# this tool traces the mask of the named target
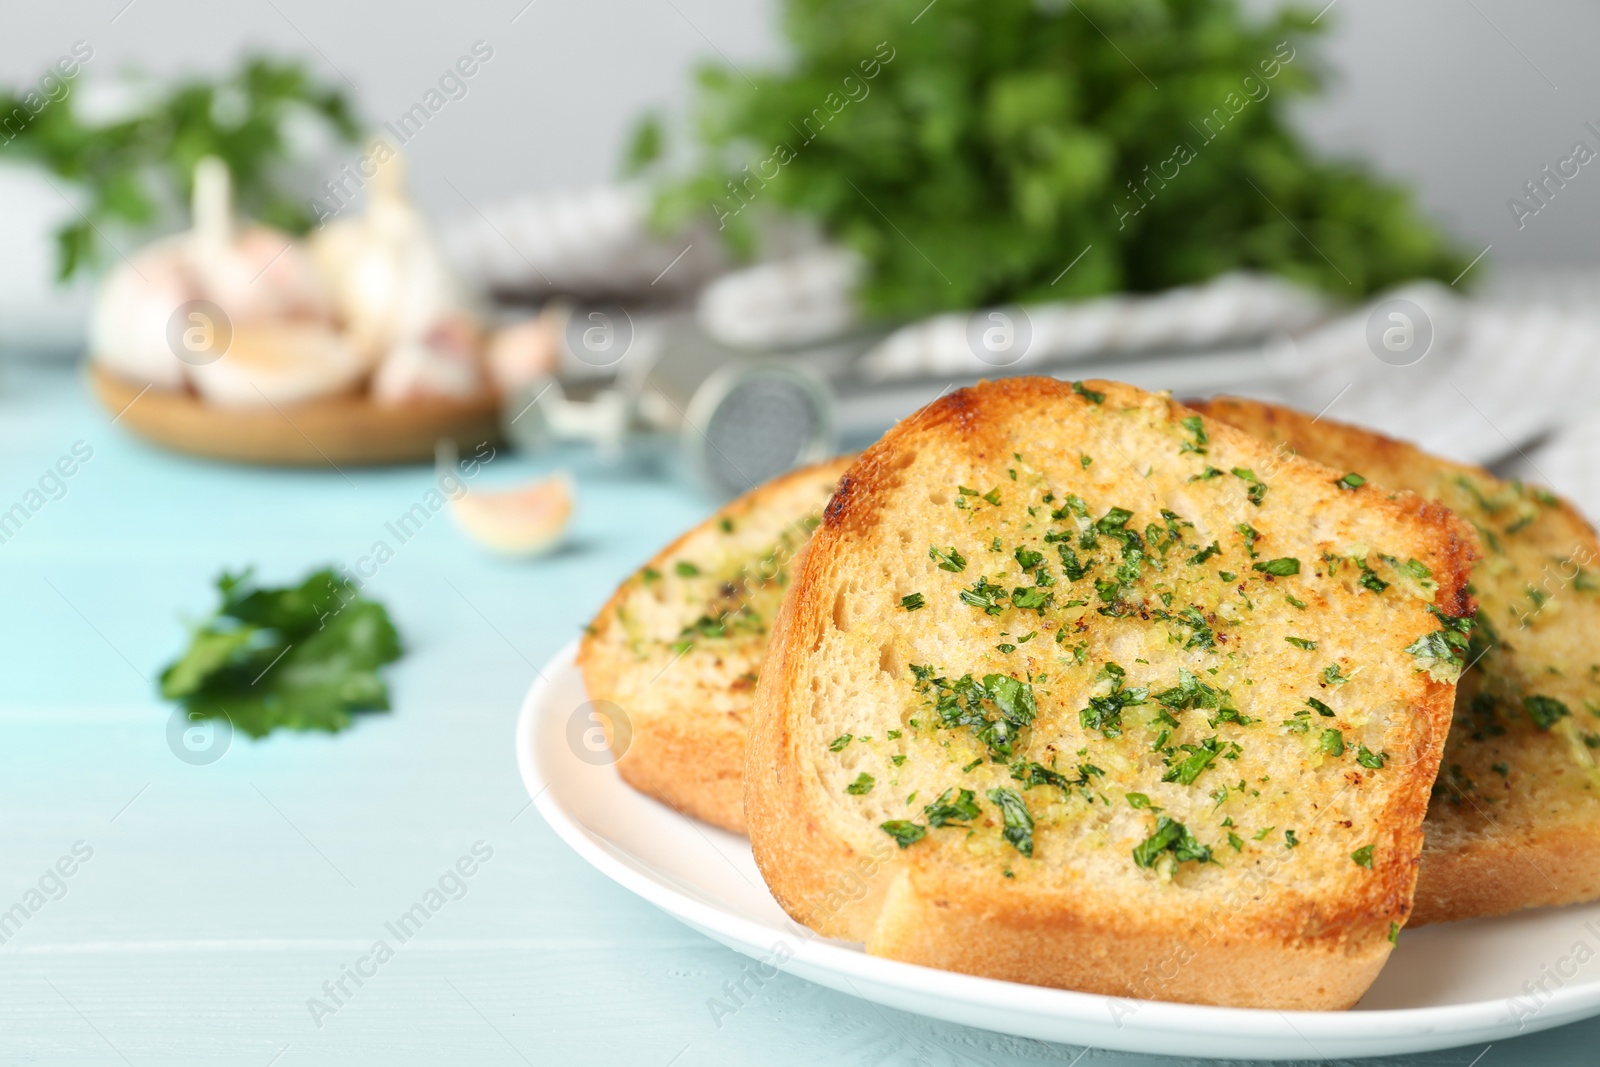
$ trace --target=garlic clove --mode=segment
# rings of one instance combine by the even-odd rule
[[[319,397],[354,391],[366,372],[366,365],[349,341],[325,325],[300,320],[234,324],[231,342],[223,355],[213,361],[189,368],[191,380],[204,400],[218,406],[261,407],[299,403]]]
[[[564,313],[558,315],[553,309],[547,309],[539,315],[503,328],[495,333],[490,341],[487,360],[490,374],[497,388],[504,394],[509,394],[537,380],[557,372],[560,361],[560,321],[565,319]]]
[[[552,477],[516,489],[496,491],[471,489],[450,499],[451,511],[459,527],[474,540],[498,553],[513,556],[529,556],[548,552],[559,543],[569,524],[575,507],[574,491],[571,479],[563,472]]]
[[[488,385],[481,358],[482,336],[474,320],[462,315],[454,315],[441,320],[421,338],[400,343],[385,356],[374,376],[372,391],[377,403],[397,405],[428,398],[472,399],[486,395]]]

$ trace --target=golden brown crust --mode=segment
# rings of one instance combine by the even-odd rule
[[[895,850],[885,838],[844,833],[818,798],[817,729],[798,699],[819,685],[815,658],[849,624],[851,608],[841,597],[851,559],[902,534],[907,517],[890,513],[890,500],[905,481],[923,451],[954,442],[975,468],[1007,462],[1022,424],[1079,417],[1083,396],[1054,379],[1018,378],[954,392],[903,421],[850,467],[800,562],[774,629],[757,695],[747,754],[745,804],[755,856],[770,888],[791,916],[825,935],[866,942],[869,951],[936,967],[1125,996],[1282,1008],[1345,1008],[1358,999],[1388,955],[1392,926],[1408,915],[1422,839],[1421,824],[1454,697],[1454,685],[1416,674],[1408,707],[1419,728],[1385,785],[1387,801],[1373,823],[1376,846],[1372,875],[1328,895],[1307,884],[1286,891],[1270,860],[1254,892],[1236,888],[1202,906],[1157,895],[1137,908],[1067,871],[1051,882],[1018,870],[1016,880],[996,885],[993,868],[974,862],[959,837],[926,838],[910,852]],[[1448,614],[1471,608],[1462,587],[1474,542],[1448,511],[1406,493],[1386,499],[1373,494],[1371,509],[1429,561],[1439,588],[1437,602]],[[1337,475],[1300,457],[1284,457],[1273,480],[1273,493],[1305,492],[1308,508],[1349,509],[1330,484]],[[1236,455],[1262,457],[1261,446],[1240,430],[1206,421],[1215,447]],[[1149,405],[1151,396],[1117,383],[1091,382],[1086,389],[1105,393],[1105,411]],[[1420,634],[1433,626],[1418,606],[1411,624]],[[1189,410],[1167,400],[1171,421],[1188,417]],[[843,872],[864,872],[851,892]]]
[[[1485,621],[1501,630],[1505,641],[1462,679],[1446,760],[1456,771],[1442,780],[1430,807],[1412,922],[1418,924],[1500,914],[1524,908],[1600,899],[1600,787],[1567,736],[1531,728],[1525,721],[1482,721],[1470,708],[1485,687],[1482,672],[1492,667],[1529,685],[1549,673],[1547,660],[1560,659],[1565,642],[1584,652],[1600,610],[1588,596],[1563,585],[1553,590],[1563,611],[1539,616],[1541,629],[1529,634],[1507,620],[1504,592],[1482,596]],[[1536,524],[1525,535],[1543,538],[1531,546],[1520,544],[1460,486],[1464,477],[1482,494],[1521,497],[1520,491],[1480,468],[1432,456],[1409,444],[1376,433],[1261,402],[1226,397],[1195,403],[1196,408],[1280,446],[1341,469],[1358,471],[1378,485],[1411,490],[1430,496],[1454,492],[1454,504],[1496,538],[1479,585],[1495,586],[1497,573],[1529,559],[1600,559],[1594,529],[1568,502],[1544,495]],[[1582,693],[1584,660],[1564,663],[1565,693]],[[1510,583],[1538,582],[1538,576]]]
[[[1415,896],[1412,924],[1416,925],[1503,914],[1526,908],[1556,906],[1600,899],[1600,832],[1593,823],[1569,823],[1541,826],[1532,831],[1507,831],[1494,835],[1478,835],[1450,849],[1426,849]]]
[[[705,608],[701,586],[720,579],[680,579],[671,569],[687,552],[703,562],[725,538],[719,526],[726,521],[744,541],[726,548],[720,570],[730,576],[749,566],[778,536],[804,541],[803,519],[817,511],[852,457],[841,457],[787,473],[725,505],[704,522],[680,536],[620,585],[586,630],[576,658],[590,699],[620,706],[631,730],[628,745],[616,761],[618,773],[629,785],[683,813],[728,830],[743,833],[742,779],[747,718],[765,653],[765,633],[760,630],[720,640],[698,642],[688,653],[679,653],[659,640],[631,639],[627,632],[629,607],[660,610],[655,626],[670,641]],[[682,598],[682,604],[654,604],[648,594],[647,571],[660,575],[650,581]],[[736,608],[741,602],[737,595],[723,604]],[[787,566],[770,575],[780,583]]]

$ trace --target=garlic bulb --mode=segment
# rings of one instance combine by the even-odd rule
[[[122,377],[174,390],[193,384],[207,400],[238,405],[286,402],[348,389],[365,370],[333,327],[329,297],[300,246],[287,234],[257,225],[237,226],[232,216],[230,179],[224,163],[209,157],[196,164],[192,230],[151,243],[108,274],[97,294],[88,329],[92,358]],[[197,348],[188,342],[193,301],[209,301],[214,307],[200,311],[208,340]]]
[[[377,165],[369,190],[369,206],[362,217],[333,221],[311,240],[313,257],[332,288],[339,313],[346,324],[353,344],[377,365],[373,394],[379,402],[398,403],[426,396],[473,397],[488,388],[481,361],[482,339],[473,307],[446,264],[420,214],[405,192],[403,159],[381,141],[369,153]]]

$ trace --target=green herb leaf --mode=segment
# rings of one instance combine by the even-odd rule
[[[1300,572],[1300,561],[1294,557],[1281,557],[1274,559],[1256,562],[1252,566],[1253,570],[1278,577],[1296,575]]]
[[[964,571],[967,561],[965,557],[953,546],[946,550],[941,550],[934,546],[930,546],[929,557],[937,562],[939,569],[955,573]]]
[[[192,719],[226,717],[235,729],[257,738],[279,728],[335,732],[350,725],[352,712],[388,709],[388,691],[377,669],[401,657],[399,637],[383,606],[362,597],[357,585],[327,569],[310,574],[298,587],[266,588],[255,586],[248,571],[240,575],[224,574],[217,583],[223,602],[212,617],[196,629],[186,653],[164,669],[160,677],[161,696],[181,703]]]
[[[1033,837],[1034,821],[1021,795],[1011,788],[997,788],[987,791],[987,797],[1001,809],[1004,828],[1002,836],[1022,854],[1032,858],[1034,845]]]
[[[1143,869],[1151,869],[1162,856],[1171,853],[1175,864],[1190,861],[1205,863],[1211,859],[1211,850],[1198,842],[1184,825],[1165,815],[1160,815],[1154,832],[1144,841],[1133,849],[1132,856],[1137,866]]]
[[[1105,393],[1086,389],[1081,381],[1074,381],[1072,384],[1072,391],[1076,394],[1083,397],[1092,403],[1098,405],[1102,404],[1105,398]]]
[[[978,817],[980,810],[972,790],[961,788],[954,800],[950,800],[953,789],[946,789],[933,804],[925,806],[923,810],[928,819],[928,824],[932,829],[947,826],[961,826]]]
[[[1351,859],[1357,865],[1371,870],[1373,866],[1373,861],[1374,845],[1369,844],[1358,849],[1351,853]]]
[[[926,834],[926,827],[907,820],[891,820],[881,824],[879,828],[892,837],[901,849],[907,848],[923,839]]]
[[[1540,730],[1548,731],[1559,719],[1570,716],[1570,711],[1566,704],[1556,699],[1539,695],[1531,695],[1524,698],[1522,703],[1530,718]]]
[[[861,772],[854,781],[847,786],[845,791],[851,795],[863,795],[868,793],[875,787],[875,780],[873,776],[865,772]]]
[[[907,611],[914,611],[920,609],[925,606],[925,599],[922,593],[914,593],[901,598],[900,602],[903,609]]]

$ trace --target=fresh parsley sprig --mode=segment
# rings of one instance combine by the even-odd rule
[[[211,618],[195,628],[189,649],[160,673],[160,695],[181,704],[193,718],[227,718],[235,729],[257,738],[279,728],[336,732],[349,726],[353,712],[389,709],[388,690],[377,669],[402,655],[399,636],[383,606],[362,596],[354,583],[324,568],[294,587],[266,588],[254,585],[251,572],[224,574],[216,582],[223,601]]]

